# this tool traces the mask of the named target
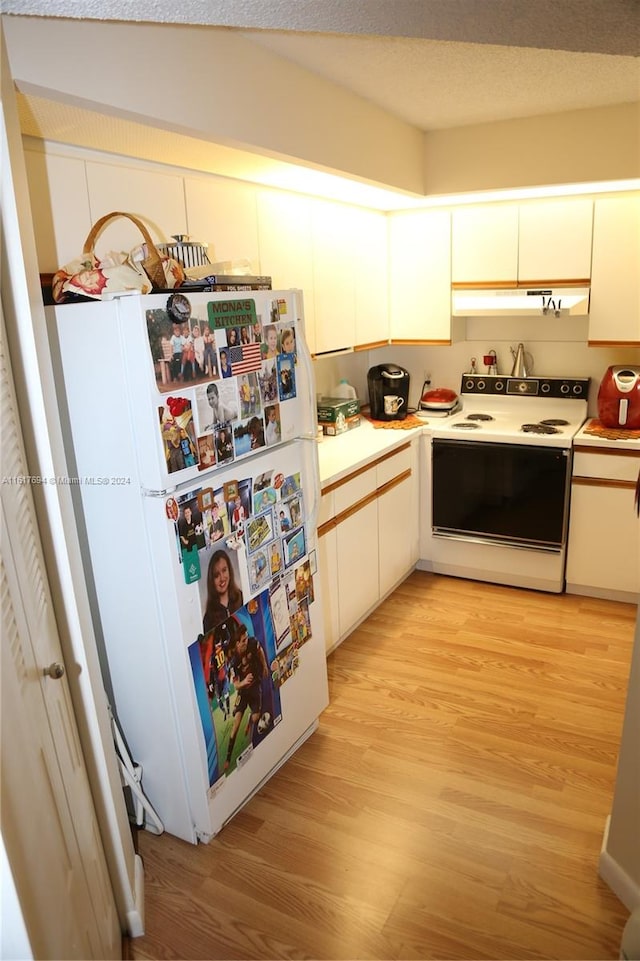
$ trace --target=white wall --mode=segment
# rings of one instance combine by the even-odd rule
[[[273,156],[309,163],[409,191],[423,193],[423,133],[374,105],[273,54],[236,33],[213,28],[22,17],[3,18],[11,72],[19,91],[80,106],[223,144],[246,147]]]
[[[2,920],[0,927],[0,957],[14,961],[31,961],[33,955],[25,925],[23,913],[18,897],[14,881],[14,877],[8,859],[3,839],[0,838],[1,843],[0,860],[0,873],[2,880],[0,887],[0,916]]]
[[[640,174],[639,132],[640,128],[640,104],[631,103],[602,108],[587,109],[428,132],[425,141],[425,191],[428,195],[506,189],[527,186],[594,182],[637,178]]]
[[[640,807],[640,619],[637,619],[636,629],[619,755],[613,803],[600,860],[600,874],[630,911],[640,910],[640,834],[639,828]]]
[[[476,357],[479,372],[487,370],[482,364],[482,356],[493,347],[497,352],[499,373],[511,373],[512,359],[510,349],[523,340],[534,361],[533,373],[546,376],[578,376],[591,378],[589,394],[589,416],[597,416],[597,393],[600,380],[610,364],[627,364],[640,365],[640,348],[594,348],[586,346],[586,322],[579,318],[557,320],[558,329],[549,335],[549,339],[533,339],[528,336],[528,319],[501,318],[499,323],[507,328],[497,337],[495,333],[495,321],[478,317],[463,339],[447,347],[389,346],[371,351],[321,358],[316,361],[316,388],[319,393],[330,393],[331,387],[344,377],[355,387],[361,402],[368,402],[367,373],[370,366],[390,361],[405,367],[410,373],[410,406],[417,406],[424,381],[429,374],[433,387],[449,387],[459,392],[463,372],[469,372],[471,358]],[[481,325],[486,325],[489,334],[481,339]],[[579,334],[581,339],[572,339]]]

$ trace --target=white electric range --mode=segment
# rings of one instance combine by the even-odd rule
[[[573,438],[586,419],[589,378],[536,377],[516,378],[494,375],[480,375],[464,374],[459,397],[462,408],[448,417],[430,419],[427,424],[433,435],[441,438],[464,439],[480,442],[509,443],[525,445],[543,445],[553,447],[571,447]]]
[[[564,590],[573,438],[587,417],[588,378],[538,377],[519,378],[464,374],[460,392],[461,411],[428,422],[426,465],[428,480],[421,500],[421,568],[462,577],[556,592]]]

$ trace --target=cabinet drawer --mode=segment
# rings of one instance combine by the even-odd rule
[[[593,452],[575,452],[573,462],[573,475],[574,481],[577,477],[636,482],[640,468],[640,451],[607,452],[603,451],[595,451]]]
[[[355,473],[338,483],[332,491],[334,500],[334,514],[338,515],[375,492],[376,488],[376,466],[371,466]]]
[[[321,496],[317,524],[318,528],[332,519],[335,513],[334,500],[333,492],[330,492]]]
[[[399,450],[394,451],[385,458],[379,461],[376,466],[377,474],[377,487],[380,488],[399,475],[410,469],[412,465],[411,451],[410,444],[408,444]]]

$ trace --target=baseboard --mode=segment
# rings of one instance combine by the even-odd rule
[[[623,591],[615,589],[601,588],[593,587],[567,582],[565,589],[566,593],[575,595],[591,597],[599,599],[613,600],[625,603],[638,604],[639,597],[637,593],[628,591]]]
[[[600,876],[630,912],[640,908],[640,887],[608,852],[607,847],[610,823],[610,815],[606,822],[599,862],[598,872]]]
[[[142,859],[137,853],[135,856],[134,880],[135,884],[135,909],[127,911],[127,926],[129,937],[134,938],[144,936],[144,869]]]

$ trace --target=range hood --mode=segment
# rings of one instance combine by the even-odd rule
[[[495,289],[452,289],[452,315],[464,317],[505,315],[510,316],[586,316],[589,312],[589,287],[534,287],[530,288]]]

